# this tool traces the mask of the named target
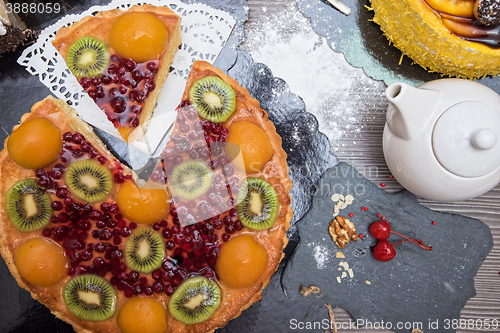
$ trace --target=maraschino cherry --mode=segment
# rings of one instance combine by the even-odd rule
[[[404,242],[409,241],[429,251],[433,248],[429,246],[425,246],[423,241],[416,239],[411,239],[396,232],[391,230],[391,227],[389,223],[385,221],[377,221],[370,226],[370,234],[380,241],[378,243],[373,250],[374,258],[380,261],[390,261],[395,257],[396,253],[394,246],[398,245]],[[393,245],[387,240],[392,232],[393,233],[402,237],[406,239]]]

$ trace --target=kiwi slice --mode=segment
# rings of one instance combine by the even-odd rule
[[[202,322],[208,319],[217,309],[221,303],[222,293],[220,288],[214,280],[201,276],[197,276],[186,279],[176,290],[171,296],[168,307],[171,315],[179,321],[185,324],[193,324]]]
[[[116,310],[117,297],[115,289],[103,278],[99,276],[91,274],[85,274],[74,278],[67,283],[64,290],[64,300],[69,311],[79,318],[90,321],[102,321],[111,318]]]
[[[50,196],[43,191],[38,185],[36,179],[23,179],[14,184],[7,192],[5,198],[6,212],[11,222],[16,229],[22,232],[28,232],[40,229],[47,225],[50,221],[53,212],[50,206],[51,202]]]
[[[162,235],[152,229],[144,227],[136,229],[127,239],[124,248],[124,257],[126,266],[132,270],[147,274],[153,271],[161,266],[165,258],[165,246]]]
[[[213,76],[208,76],[195,81],[190,88],[188,94],[190,102],[197,110],[201,117],[216,123],[221,123],[226,121],[236,109],[236,96],[235,92],[231,86],[220,78]]]
[[[84,36],[79,39],[69,47],[66,58],[66,62],[70,70],[77,78],[86,77],[90,78],[102,74],[106,68],[110,59],[110,55],[107,44],[103,40],[89,36]]]
[[[112,172],[106,166],[100,165],[96,160],[91,159],[77,161],[70,164],[65,173],[64,180],[70,191],[76,198],[85,202],[93,203],[103,201],[114,187]]]
[[[202,160],[192,160],[180,164],[174,168],[171,175],[168,179],[172,194],[187,200],[192,200],[197,198],[207,192],[211,187],[213,180],[213,172],[210,166]]]
[[[261,178],[248,178],[243,183],[238,194],[237,207],[238,216],[243,225],[254,230],[258,230],[269,229],[274,223],[278,214],[279,208],[279,199],[276,191],[271,185]]]

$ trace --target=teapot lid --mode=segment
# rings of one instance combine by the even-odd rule
[[[454,105],[446,110],[437,121],[432,134],[432,144],[435,156],[444,168],[456,175],[470,178],[483,176],[500,167],[500,111],[488,104],[477,101],[466,101]]]

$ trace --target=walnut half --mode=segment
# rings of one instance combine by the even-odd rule
[[[350,243],[351,238],[354,242],[358,240],[358,236],[355,229],[354,225],[351,221],[346,218],[342,216],[336,216],[334,220],[330,223],[329,228],[329,232],[333,240],[339,248],[344,249],[346,243]]]

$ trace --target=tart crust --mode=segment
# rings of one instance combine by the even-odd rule
[[[442,24],[441,17],[428,6],[424,0],[371,0],[371,6],[375,13],[373,21],[378,24],[386,37],[400,50],[418,64],[430,72],[437,72],[445,75],[471,79],[480,78],[490,75],[496,76],[500,71],[500,50],[491,48],[482,44],[468,41],[454,34]]]
[[[262,290],[266,287],[284,255],[283,250],[288,242],[286,235],[293,213],[290,206],[291,200],[289,193],[292,183],[288,176],[289,170],[286,161],[286,154],[282,148],[282,141],[266,112],[260,108],[258,101],[251,97],[246,89],[239,86],[237,82],[218,69],[205,62],[195,62],[186,86],[185,99],[190,86],[196,79],[209,75],[218,76],[232,86],[236,93],[237,109],[224,126],[228,127],[233,122],[241,120],[251,121],[263,129],[267,133],[273,149],[273,156],[260,172],[248,176],[263,178],[277,190],[280,206],[278,216],[273,226],[267,230],[256,231],[245,228],[234,233],[232,237],[242,234],[251,235],[254,240],[265,248],[268,254],[268,262],[265,271],[256,283],[246,288],[231,288],[219,281],[222,291],[223,299],[220,306],[209,319],[199,324],[185,325],[176,320],[167,312],[168,328],[167,332],[208,332],[224,326],[232,319],[240,315],[242,311],[262,298]],[[10,270],[20,286],[30,292],[33,297],[48,307],[54,315],[72,325],[75,331],[87,333],[120,332],[116,322],[119,310],[108,320],[93,322],[83,320],[68,312],[62,296],[64,286],[72,277],[66,277],[61,281],[50,287],[41,287],[33,285],[21,277],[14,263],[15,252],[19,246],[30,239],[43,236],[41,230],[23,234],[13,227],[5,213],[5,199],[3,195],[0,198],[0,251]],[[107,159],[109,168],[122,168],[123,175],[132,175],[133,172],[118,162],[93,132],[90,126],[83,122],[69,106],[61,101],[50,96],[33,106],[31,112],[22,116],[21,123],[33,117],[45,117],[61,128],[61,133],[68,131],[78,131]],[[21,168],[10,157],[7,150],[8,137],[4,144],[4,148],[0,153],[0,192],[4,194],[18,179],[35,177],[35,171]],[[163,293],[152,295],[167,307],[170,298]],[[118,292],[117,310],[126,299],[123,292]],[[114,200],[119,186],[117,184],[107,199]]]
[[[142,106],[142,111],[139,118],[139,126],[131,131],[126,141],[131,142],[141,140],[151,119],[162,86],[167,77],[176,52],[181,43],[181,20],[173,11],[166,7],[157,7],[147,4],[139,6],[135,5],[130,8],[126,12],[147,12],[155,15],[166,25],[169,35],[167,47],[160,59],[159,71],[156,75],[154,80],[156,87],[145,100]],[[58,31],[55,38],[52,43],[65,60],[69,48],[75,41],[84,36],[93,36],[105,41],[110,49],[108,34],[115,20],[125,12],[119,9],[115,9],[98,13],[94,16],[88,16],[68,27],[62,28]]]

